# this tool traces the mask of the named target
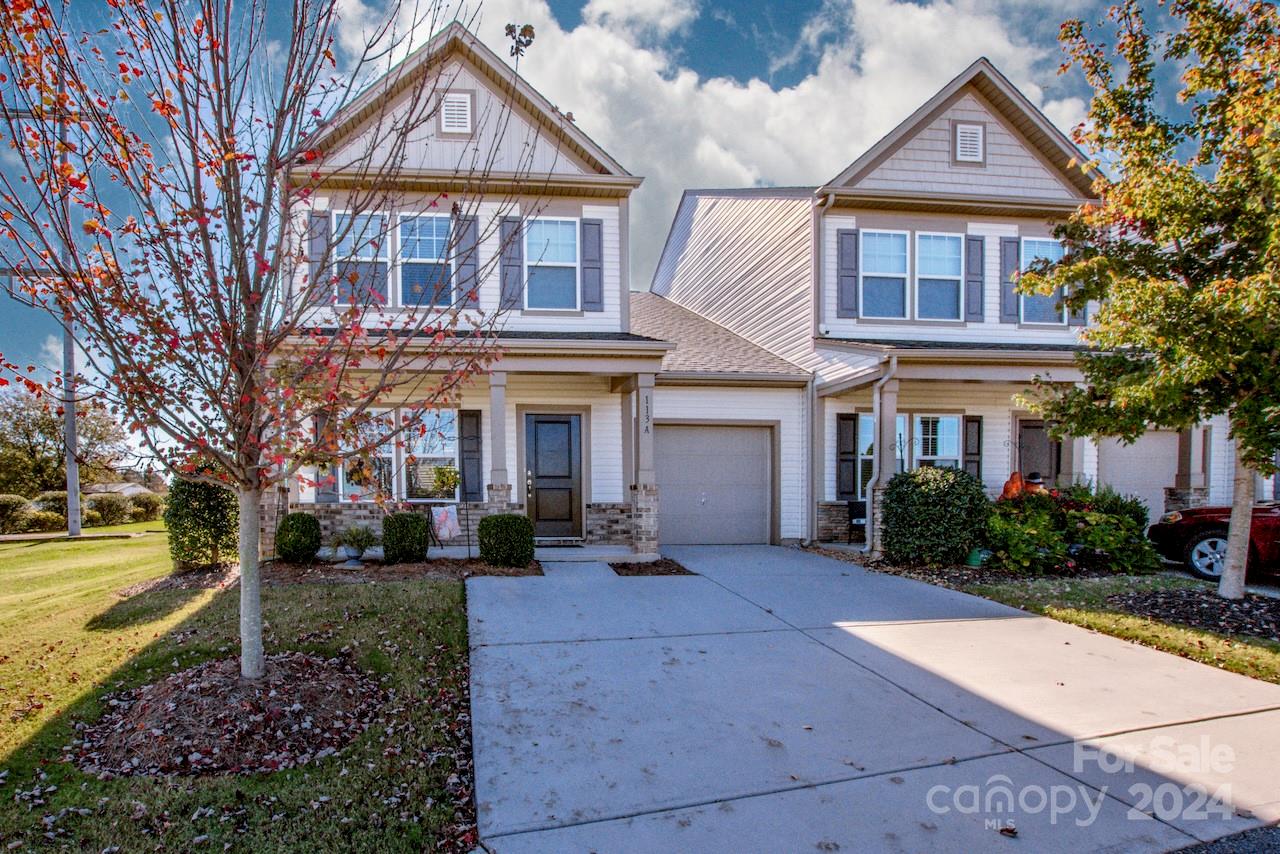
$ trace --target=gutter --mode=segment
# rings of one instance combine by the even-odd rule
[[[808,540],[812,543],[818,541],[817,508],[819,489],[816,480],[822,464],[823,446],[822,435],[825,425],[819,420],[817,386],[818,382],[817,371],[810,374],[806,387],[806,395],[810,424],[809,456],[807,461],[806,496],[809,510],[807,524]],[[823,216],[834,204],[835,194],[828,192],[825,201],[819,204],[815,195],[811,220],[811,263],[812,277],[810,303],[813,307],[813,321],[810,333],[816,338],[820,336],[823,310],[821,253]]]
[[[881,476],[880,465],[883,449],[879,447],[884,431],[881,424],[881,399],[883,386],[895,376],[898,366],[896,354],[885,357],[889,366],[882,376],[873,387],[873,419],[877,433],[875,440],[876,452],[872,460],[873,464],[872,475],[867,487],[867,512],[864,524],[864,546],[860,551],[866,555],[872,551],[873,520],[874,516],[873,497],[874,489],[878,486]]]

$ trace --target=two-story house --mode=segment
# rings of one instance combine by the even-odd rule
[[[1152,431],[1132,446],[1083,438],[1057,442],[1020,398],[1037,375],[1065,384],[1082,380],[1073,360],[1088,312],[1068,313],[1054,296],[1020,295],[1015,289],[1016,274],[1036,259],[1061,257],[1063,247],[1052,237],[1054,225],[1094,196],[1078,149],[985,59],[978,60],[835,177],[817,187],[687,191],[681,200],[649,295],[639,305],[662,298],[710,320],[813,374],[805,411],[807,464],[806,538],[828,538],[845,533],[849,502],[864,501],[895,472],[922,466],[952,466],[973,472],[994,495],[1012,472],[1039,473],[1049,484],[1086,480],[1145,497],[1154,517],[1164,511],[1167,490],[1175,500],[1205,500],[1230,498],[1231,463],[1222,422],[1183,432]]]

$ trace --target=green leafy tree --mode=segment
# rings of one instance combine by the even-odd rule
[[[236,494],[227,488],[210,482],[176,478],[172,482],[164,514],[164,518],[169,537],[170,550],[175,569],[182,571],[221,566],[238,548],[239,507]]]
[[[24,389],[0,391],[0,491],[32,497],[42,492],[66,489],[61,403],[46,396],[39,397]],[[87,485],[116,478],[115,466],[127,457],[126,433],[114,417],[103,407],[81,402],[77,412],[78,456],[82,484]]]
[[[1108,22],[1092,32],[1079,20],[1066,21],[1060,34],[1071,65],[1081,68],[1094,92],[1087,122],[1076,129],[1075,139],[1104,173],[1094,185],[1101,203],[1084,206],[1058,230],[1068,252],[1062,263],[1032,270],[1019,285],[1025,292],[1054,293],[1065,287],[1070,308],[1101,304],[1084,339],[1093,348],[1078,358],[1086,382],[1070,388],[1039,383],[1034,404],[1071,434],[1117,436],[1131,441],[1153,426],[1182,430],[1215,415],[1227,414],[1236,449],[1234,497],[1227,560],[1219,589],[1224,598],[1242,597],[1256,473],[1272,474],[1280,441],[1280,96],[1280,14],[1272,3],[1177,0],[1164,7],[1173,25],[1168,33],[1157,32],[1132,0],[1111,9]],[[1093,40],[1099,29],[1111,33],[1111,44]],[[1163,83],[1172,67],[1182,70],[1172,85]]]

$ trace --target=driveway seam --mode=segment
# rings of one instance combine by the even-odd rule
[[[515,641],[472,644],[472,648],[486,648],[532,646],[562,644],[579,644],[639,640],[650,640],[729,636],[795,631],[795,629],[783,627],[781,628],[749,629],[709,632],[698,632],[652,635],[636,635],[609,637],[554,639],[530,641]]]

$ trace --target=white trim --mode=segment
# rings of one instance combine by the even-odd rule
[[[955,413],[913,412],[909,414],[910,420],[910,428],[909,443],[911,448],[910,459],[910,466],[913,470],[921,467],[920,460],[925,459],[935,461],[955,461],[955,468],[962,469],[964,458],[964,415]],[[957,456],[950,456],[917,454],[915,446],[918,439],[923,442],[922,436],[917,436],[916,424],[918,420],[926,418],[938,419],[940,424],[943,419],[953,419],[957,422],[956,445]]]
[[[913,234],[914,263],[908,264],[912,271],[913,291],[912,319],[919,322],[930,323],[942,322],[946,323],[963,322],[965,318],[964,292],[965,272],[965,234],[945,232],[918,231]],[[921,237],[938,237],[953,238],[959,240],[959,250],[960,272],[956,277],[930,275],[925,277],[935,280],[954,280],[956,284],[957,306],[957,313],[955,317],[943,318],[929,318],[920,316],[920,308],[919,285],[921,276],[919,270],[919,243]]]
[[[342,208],[332,208],[328,211],[330,226],[330,240],[332,263],[335,268],[343,261],[351,261],[367,263],[381,262],[387,264],[386,288],[388,292],[382,308],[387,309],[394,307],[393,301],[394,296],[391,279],[391,269],[394,263],[394,255],[390,252],[392,243],[396,230],[391,227],[392,212],[377,210],[356,213],[350,209]],[[351,217],[382,217],[387,230],[379,250],[385,253],[383,257],[367,255],[338,256],[337,251],[337,221],[342,216]],[[337,300],[340,290],[340,283],[335,282],[334,299],[333,306],[351,306],[356,304]]]
[[[1042,321],[1029,321],[1024,319],[1024,302],[1026,294],[1018,293],[1018,301],[1019,323],[1024,325],[1055,329],[1068,326],[1068,317],[1065,304],[1061,308],[1061,321],[1046,322]],[[1061,248],[1061,241],[1051,237],[1024,236],[1019,238],[1020,242],[1019,247],[1020,253],[1019,257],[1020,273],[1025,270],[1028,263],[1028,255],[1026,249],[1027,241],[1033,241],[1056,244]]]
[[[394,293],[389,296],[388,308],[409,308],[425,311],[435,310],[442,311],[453,305],[452,289],[456,272],[456,254],[454,250],[454,218],[446,213],[396,211],[395,216],[395,225],[392,231],[393,252],[388,275],[389,289]],[[401,270],[406,261],[401,254],[401,240],[400,227],[405,219],[419,219],[422,218],[435,218],[447,220],[448,226],[444,248],[444,257],[433,261],[429,259],[408,259],[407,263],[444,263],[448,270],[450,298],[445,305],[437,305],[427,303],[411,306],[405,304],[403,298],[403,286]]]
[[[409,453],[408,445],[412,438],[405,433],[401,433],[395,438],[370,450],[371,456],[391,460],[391,491],[390,500],[421,505],[439,504],[444,505],[462,503],[461,483],[456,486],[452,498],[408,498],[407,493],[407,457]],[[366,496],[372,494],[361,492],[361,498],[353,502],[347,494],[346,467],[350,460],[344,459],[337,463],[336,487],[339,504],[349,504],[372,500]],[[461,473],[461,429],[460,409],[444,407],[433,410],[423,409],[422,413],[433,411],[450,412],[454,413],[455,446],[453,466]],[[405,407],[371,408],[370,413],[376,416],[391,416],[393,430],[399,429],[402,422],[402,411]],[[390,445],[387,453],[380,452],[385,445]],[[309,503],[318,503],[313,496]]]
[[[474,110],[472,93],[464,91],[445,91],[441,97],[440,108],[440,133],[445,134],[471,135],[474,131]],[[450,127],[450,105],[462,103],[465,116],[465,128]]]
[[[954,130],[952,143],[953,149],[953,159],[960,163],[981,164],[985,163],[986,142],[985,137],[985,125],[977,122],[956,121],[953,126]],[[977,156],[962,156],[961,131],[976,131]]]
[[[910,320],[912,313],[910,285],[913,269],[911,232],[907,230],[860,228],[858,232],[858,318],[874,320]],[[867,272],[865,262],[866,234],[900,235],[904,237],[904,246],[906,269],[903,274],[874,272],[870,274],[878,278],[895,278],[901,275],[903,294],[904,312],[901,316],[868,315],[864,308],[865,287],[864,282]]]
[[[523,311],[581,311],[581,217],[563,216],[538,216],[527,219],[521,228],[523,289]],[[542,261],[536,261],[529,256],[529,225],[538,222],[570,222],[574,224],[574,237],[575,259],[573,263]],[[570,307],[529,306],[529,270],[531,266],[536,267],[549,267],[570,268],[574,269],[574,305]]]

